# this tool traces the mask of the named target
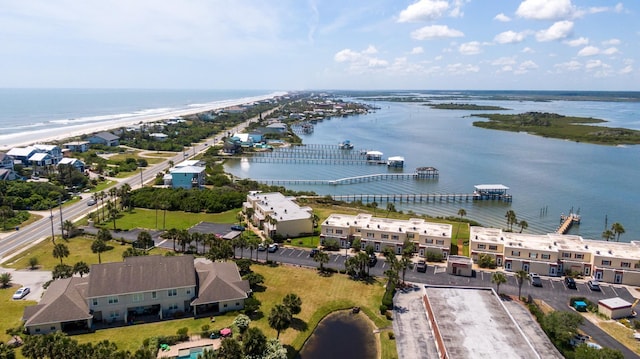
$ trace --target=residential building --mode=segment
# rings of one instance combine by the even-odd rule
[[[251,292],[248,281],[242,280],[234,262],[213,262],[202,259],[194,259],[193,255],[184,256],[155,256],[127,257],[124,261],[92,265],[90,274],[83,278],[75,277],[53,281],[37,305],[26,307],[24,313],[25,329],[31,334],[47,333],[58,330],[65,331],[90,330],[96,322],[116,325],[124,323],[132,324],[137,317],[151,316],[154,321],[184,316],[187,312],[194,316],[209,315],[243,308],[245,300]]]
[[[198,166],[186,166],[182,167],[175,167],[170,170],[170,181],[172,188],[183,188],[187,189],[196,188],[200,188],[204,186],[205,182],[205,172],[206,168]],[[167,176],[164,177],[165,183],[167,182]]]
[[[292,238],[313,233],[313,213],[311,207],[301,207],[294,201],[295,197],[287,197],[278,192],[269,193],[255,192],[251,192],[247,197],[247,201],[243,203],[243,210],[246,214],[250,208],[253,213],[250,219],[253,224],[265,230],[271,237],[278,236],[285,238]]]
[[[563,235],[554,233],[541,235],[505,232],[499,229],[472,226],[470,232],[470,252],[472,260],[476,263],[482,254],[486,254],[494,258],[497,266],[501,266],[508,271],[516,271],[523,270],[551,276],[560,276],[570,272],[581,276],[590,277],[606,282],[630,285],[640,285],[640,242],[634,241],[628,243],[586,239],[576,235]]]
[[[13,157],[4,152],[0,152],[0,168],[5,169],[14,170],[14,161]]]
[[[69,165],[75,168],[81,172],[84,172],[85,168],[85,163],[82,161],[78,159],[74,158],[70,158],[66,157],[68,158],[63,158],[58,164],[58,166],[63,165]]]
[[[151,139],[159,141],[165,141],[168,137],[168,135],[163,133],[155,132],[154,133],[150,133],[149,136]]]
[[[343,248],[350,247],[353,240],[360,239],[363,250],[369,243],[373,246],[376,252],[383,252],[385,247],[391,247],[395,253],[401,254],[405,239],[413,242],[420,257],[427,257],[429,253],[440,255],[445,259],[449,256],[451,244],[452,226],[447,224],[427,222],[423,219],[415,218],[407,220],[374,217],[369,214],[348,215],[340,214],[332,214],[321,224],[321,241],[331,238],[337,240]]]
[[[473,274],[473,263],[472,259],[468,257],[455,255],[450,255],[447,260],[447,267],[446,272],[453,275],[471,277]]]
[[[25,147],[15,147],[11,149],[7,152],[7,155],[13,158],[15,163],[19,163],[19,164],[27,166],[31,164],[29,158],[34,154],[38,152],[37,149],[32,146]]]
[[[90,145],[89,141],[71,141],[73,142],[64,143],[63,146],[64,148],[68,149],[73,152],[87,152],[89,149],[89,145]]]
[[[118,146],[119,144],[119,137],[111,133],[107,132],[100,132],[89,137],[88,140],[91,144],[99,144],[112,147],[113,146]]]
[[[32,146],[36,149],[37,152],[44,153],[48,154],[51,158],[52,162],[52,164],[57,164],[63,157],[62,150],[59,146],[55,145],[41,144],[36,144]]]

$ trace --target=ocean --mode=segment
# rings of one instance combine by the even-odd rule
[[[515,133],[477,128],[471,124],[480,118],[468,117],[472,113],[492,111],[437,110],[420,103],[385,102],[375,93],[366,93],[374,101],[359,97],[354,100],[380,107],[377,111],[364,115],[334,118],[317,123],[312,133],[301,136],[306,144],[337,144],[348,138],[355,147],[353,151],[374,150],[383,152],[383,157],[400,156],[405,158],[404,173],[413,172],[417,167],[432,166],[439,170],[439,178],[432,180],[393,180],[337,185],[286,185],[293,190],[310,190],[322,195],[440,193],[472,193],[476,184],[502,184],[508,186],[513,199],[511,203],[492,201],[450,201],[422,203],[394,202],[396,209],[434,216],[456,216],[460,208],[466,209],[466,217],[487,226],[507,228],[505,215],[508,210],[515,210],[518,220],[526,220],[529,226],[523,232],[541,234],[555,231],[560,223],[560,216],[571,212],[580,214],[583,221],[568,232],[589,239],[601,239],[602,231],[616,221],[624,226],[626,233],[621,236],[620,241],[640,240],[640,192],[637,186],[640,175],[640,146],[604,146],[539,137],[525,133]],[[521,93],[513,93],[457,92],[400,92],[392,96],[423,96],[435,102],[471,103],[509,108],[505,113],[520,113],[529,111],[552,112],[567,115],[599,118],[610,121],[603,125],[640,130],[640,93],[627,93],[619,97],[606,93],[574,93],[572,99],[549,92],[538,93],[546,99],[526,97]],[[314,179],[333,180],[346,177],[393,172],[385,166],[342,165],[336,164],[278,164],[247,161],[229,161],[226,166],[227,171],[241,178],[265,179]],[[386,203],[379,203],[378,215],[384,216]]]

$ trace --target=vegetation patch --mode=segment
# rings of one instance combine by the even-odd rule
[[[490,111],[497,110],[509,110],[508,108],[504,108],[499,106],[481,105],[472,104],[464,103],[439,103],[437,104],[428,104],[426,105],[434,109],[455,110],[492,110]]]
[[[509,115],[505,114],[475,114],[471,116],[486,118],[490,121],[474,121],[474,126],[483,128],[516,132],[524,132],[545,137],[570,140],[578,142],[585,142],[594,144],[609,145],[640,144],[640,131],[631,129],[594,126],[590,124],[607,122],[600,119],[565,116],[553,113],[528,112],[520,114]]]

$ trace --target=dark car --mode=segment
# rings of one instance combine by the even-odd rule
[[[309,255],[312,259],[319,251],[319,250],[315,248],[311,250]]]
[[[273,253],[277,251],[279,247],[278,244],[274,243],[275,244],[270,244],[268,247],[268,252]]]
[[[240,225],[232,225],[231,228],[231,230],[236,231],[244,231],[245,229],[245,227]]]
[[[369,266],[372,267],[376,265],[377,261],[377,257],[374,255],[370,255],[368,263]]]
[[[589,288],[593,291],[601,291],[601,289],[599,285],[599,282],[594,280],[591,280],[587,282]]]
[[[423,260],[421,260],[417,262],[416,267],[416,271],[419,272],[425,273],[427,269],[427,265],[425,261]]]
[[[577,289],[575,279],[571,277],[565,277],[565,279],[564,281],[567,288],[572,289]]]

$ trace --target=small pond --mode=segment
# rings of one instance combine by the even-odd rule
[[[331,314],[323,319],[303,347],[298,356],[299,359],[324,359],[328,358],[337,359],[375,359],[377,356],[377,341],[373,331],[374,328],[364,313],[355,314],[350,311],[341,311]]]

